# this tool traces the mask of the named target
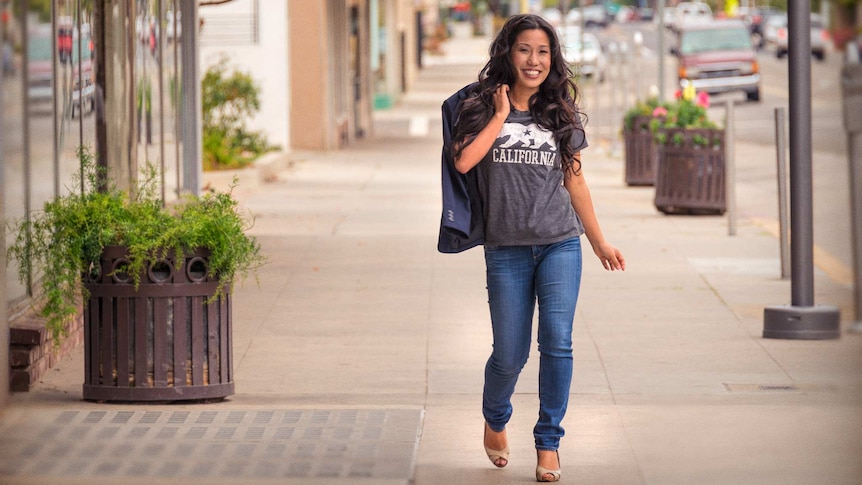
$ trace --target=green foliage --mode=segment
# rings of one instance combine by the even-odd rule
[[[668,113],[664,126],[669,127],[694,128],[715,128],[718,126],[708,118],[707,108],[690,100],[680,99]]]
[[[47,319],[47,326],[58,343],[63,334],[64,324],[76,314],[79,301],[88,297],[81,281],[82,274],[93,272],[98,266],[101,253],[106,246],[126,246],[129,251],[129,265],[123,269],[132,275],[136,288],[144,270],[173,251],[179,259],[200,247],[211,250],[209,276],[219,281],[216,297],[224,293],[226,285],[260,267],[266,261],[255,238],[246,234],[251,222],[238,211],[237,203],[229,193],[213,193],[200,197],[188,197],[170,209],[164,208],[158,194],[157,170],[148,166],[131,194],[111,186],[105,191],[96,190],[105,178],[88,149],[79,148],[84,187],[77,186],[73,192],[46,203],[42,211],[13,223],[9,228],[15,239],[8,251],[10,261],[14,259],[19,265],[19,278],[23,283],[35,269],[41,269],[43,293],[40,314]],[[77,173],[73,180],[80,180],[82,175]]]
[[[247,166],[261,154],[274,149],[267,141],[262,133],[249,130],[245,125],[245,121],[260,110],[259,89],[249,74],[236,71],[228,74],[227,60],[222,59],[218,64],[208,69],[202,81],[203,141],[203,159],[204,170],[232,169]]]

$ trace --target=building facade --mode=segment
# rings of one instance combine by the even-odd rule
[[[130,186],[144,164],[157,167],[163,201],[169,202],[183,192],[198,193],[201,176],[200,74],[223,56],[238,69],[250,72],[261,88],[262,109],[249,125],[265,131],[269,141],[285,150],[332,150],[373,134],[372,111],[393,106],[414,81],[421,64],[422,16],[429,8],[423,0],[235,0],[221,5],[175,0],[0,0],[0,220],[21,220],[53,198],[81,188],[75,178],[80,166],[76,149],[87,146],[118,187]],[[0,361],[12,363],[12,372],[0,372],[0,406],[8,400],[10,386],[22,391],[53,363],[57,353],[32,310],[42,276],[37,267],[20,271],[12,262],[0,278]],[[6,232],[4,223],[0,228],[0,264],[14,235]],[[80,324],[71,325],[66,347],[72,347],[80,341]],[[28,347],[15,340],[23,336],[40,341]]]
[[[429,8],[423,0],[284,0],[280,1],[234,0],[229,3],[201,8],[202,31],[200,39],[201,67],[204,71],[224,59],[228,60],[230,67],[251,74],[261,88],[261,111],[250,123],[250,127],[264,132],[271,143],[286,149],[334,149],[373,134],[372,111],[393,106],[414,81],[421,63],[422,15]]]

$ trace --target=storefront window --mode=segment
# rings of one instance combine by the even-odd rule
[[[179,178],[180,49],[179,0],[138,0],[107,8],[105,3],[88,0],[0,0],[0,161],[4,175],[0,179],[0,191],[7,220],[23,219],[55,197],[80,188],[80,164],[76,154],[79,147],[88,147],[117,183],[136,176],[139,168],[148,161],[161,171],[163,192],[167,199],[175,199]],[[40,275],[37,268],[32,269],[29,280],[23,283],[18,281],[18,269],[11,260],[5,272],[7,301],[13,305],[12,318],[34,292]],[[15,235],[6,233],[7,247]]]

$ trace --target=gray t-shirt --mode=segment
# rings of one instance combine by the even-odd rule
[[[512,110],[492,147],[477,167],[478,183],[485,219],[485,244],[491,246],[528,245],[543,245],[552,244],[583,234],[584,230],[581,221],[571,205],[570,195],[563,185],[564,172],[561,167],[559,151],[552,132],[537,125],[529,112]],[[580,123],[572,138],[572,146],[578,151],[587,145]]]

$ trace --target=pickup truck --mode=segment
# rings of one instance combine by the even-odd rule
[[[685,25],[680,29],[676,44],[671,51],[678,59],[678,78],[681,89],[693,84],[697,91],[704,91],[712,94],[736,91],[744,91],[749,101],[760,101],[760,80],[759,65],[748,27],[740,20],[717,20],[716,21]]]

